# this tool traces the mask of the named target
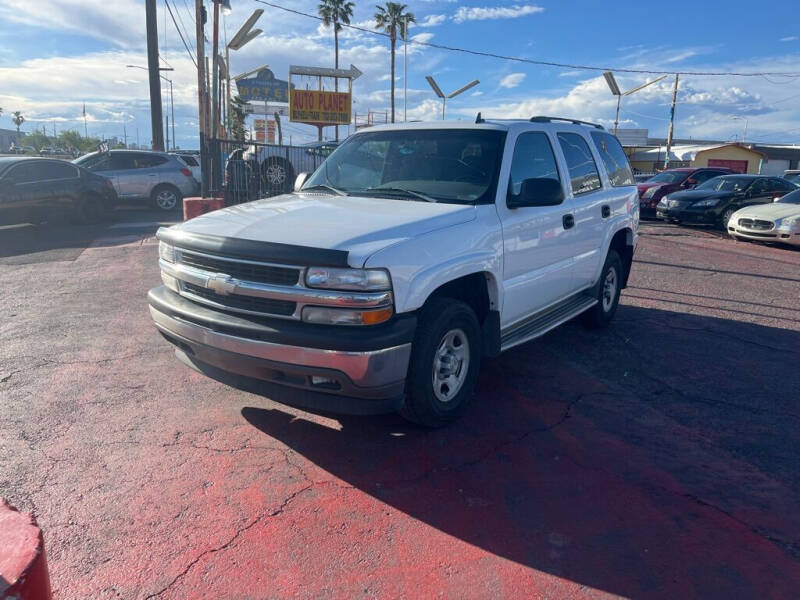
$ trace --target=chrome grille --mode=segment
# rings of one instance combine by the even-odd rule
[[[296,303],[294,302],[239,295],[220,295],[209,289],[189,283],[183,282],[182,287],[185,292],[212,302],[223,308],[227,308],[237,312],[244,311],[260,314],[266,313],[279,316],[290,316],[294,314],[296,309]]]
[[[300,270],[295,268],[269,265],[265,264],[221,257],[213,257],[208,255],[185,251],[180,251],[180,263],[206,271],[225,274],[243,280],[269,284],[291,286],[298,285]]]
[[[761,231],[768,231],[775,228],[774,222],[766,220],[762,220],[749,218],[741,218],[737,220],[739,226],[747,229]]]

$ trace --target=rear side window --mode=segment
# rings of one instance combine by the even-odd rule
[[[169,160],[163,156],[144,154],[136,154],[134,156],[135,168],[150,168],[159,166],[164,164]]]
[[[41,179],[45,180],[66,179],[73,179],[78,177],[78,172],[75,167],[65,162],[61,163],[57,162],[49,162],[43,166],[41,174]]]
[[[195,167],[199,166],[198,162],[197,161],[193,156],[189,155],[181,155],[180,158],[188,165],[186,166]]]
[[[558,133],[558,139],[566,160],[570,176],[572,192],[577,195],[594,191],[601,187],[599,175],[596,164],[586,141],[582,136],[572,133]]]
[[[553,150],[547,135],[540,132],[528,132],[520,135],[517,139],[514,151],[509,182],[509,194],[516,196],[520,194],[522,183],[525,179],[536,178],[550,178],[560,181],[559,175]]]
[[[592,131],[591,136],[606,168],[612,186],[617,187],[630,185],[634,185],[635,183],[628,159],[620,143],[616,137],[608,133],[597,131]]]

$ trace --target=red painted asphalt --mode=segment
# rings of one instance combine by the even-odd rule
[[[439,431],[418,430],[397,417],[353,418],[314,415],[208,379],[181,365],[150,325],[143,294],[158,281],[154,240],[135,231],[104,232],[76,257],[73,243],[47,249],[40,262],[24,265],[24,249],[0,259],[0,365],[0,493],[21,509],[34,511],[44,531],[55,598],[501,598],[795,598],[800,584],[800,473],[798,421],[800,417],[800,251],[735,243],[708,231],[646,225],[632,278],[613,327],[590,333],[573,322],[485,364],[473,405],[460,423]],[[291,399],[292,392],[276,389],[269,396]]]

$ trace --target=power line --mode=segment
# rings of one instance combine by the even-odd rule
[[[183,34],[178,26],[177,22],[170,6],[168,0],[165,0],[165,3],[168,9],[170,15],[181,40],[185,48],[196,68],[198,68],[198,66],[193,53],[187,44]]]
[[[603,71],[607,70],[624,73],[684,75],[701,76],[722,76],[755,77],[771,76],[780,77],[800,77],[800,72],[717,72],[658,70],[589,66],[529,59],[479,51],[410,39],[410,44],[472,55],[541,66],[580,70]],[[253,0],[257,2],[287,12],[321,21],[323,19],[316,15],[292,9],[264,0]],[[389,38],[390,34],[350,24],[339,23],[343,27],[371,34]]]
[[[191,52],[193,56],[196,54],[192,41],[191,37],[188,32],[182,18],[181,14],[176,4],[175,11],[177,13],[178,21],[179,21],[184,34],[185,34],[189,41],[189,45],[191,49]],[[166,3],[167,0],[165,0],[165,5]]]

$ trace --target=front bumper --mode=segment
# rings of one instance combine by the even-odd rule
[[[720,218],[720,211],[713,208],[705,209],[699,209],[665,208],[659,205],[656,210],[656,215],[659,219],[666,220],[675,220],[683,222],[710,224],[715,224],[719,222]]]
[[[367,329],[320,326],[285,321],[247,318],[209,309],[191,302],[160,285],[148,294],[151,317],[162,335],[191,361],[211,366],[226,372],[318,393],[349,397],[371,403],[381,400],[391,400],[390,406],[396,409],[396,400],[402,398],[411,352],[411,343],[416,325],[416,317],[412,315],[397,317],[388,324]]]
[[[732,226],[728,225],[727,229],[729,234],[738,238],[754,241],[768,242],[789,244],[797,246],[800,246],[800,232],[793,231],[789,230],[775,229],[767,231],[756,231],[743,228],[737,225]]]

